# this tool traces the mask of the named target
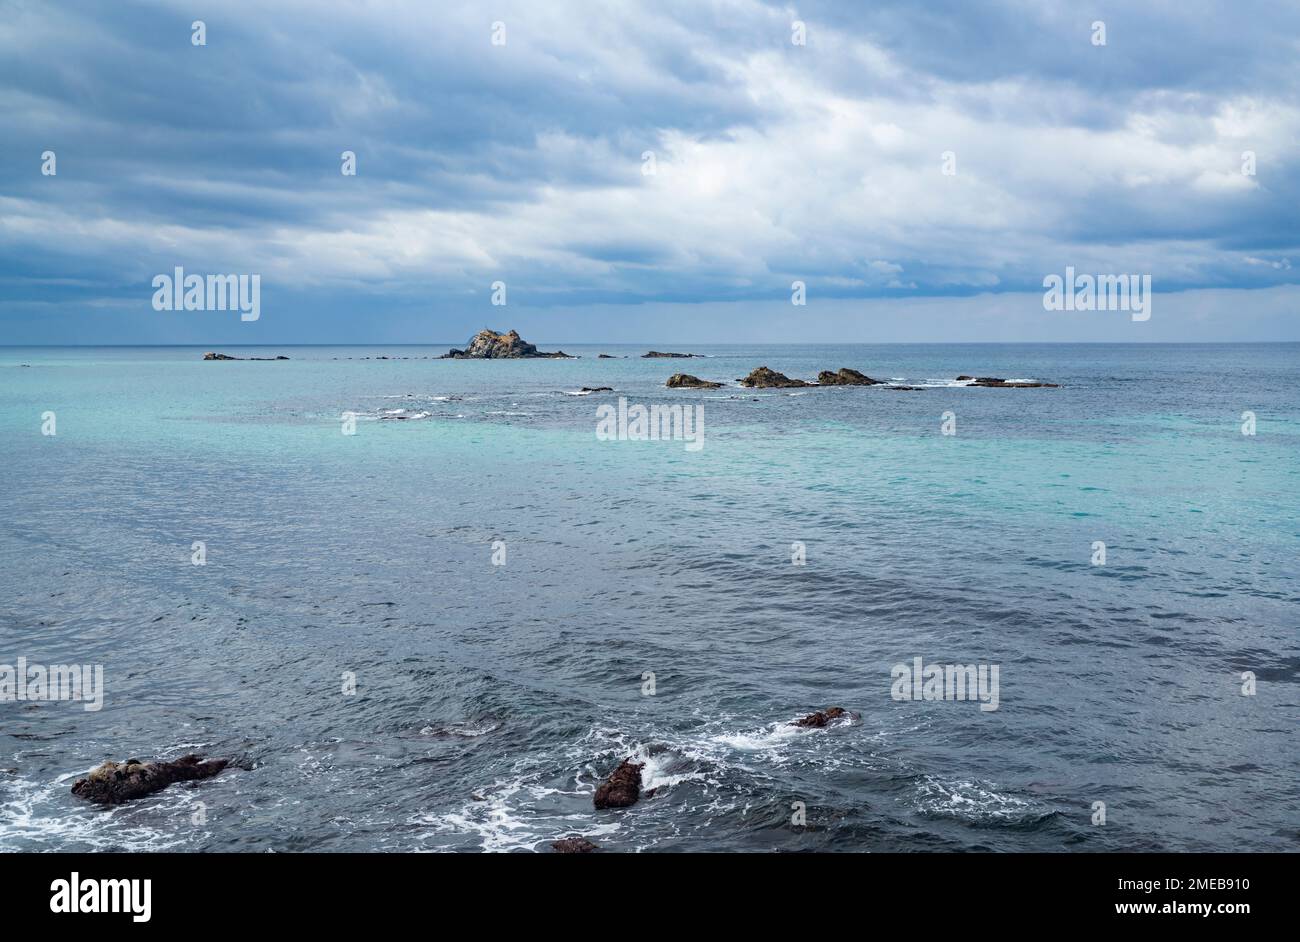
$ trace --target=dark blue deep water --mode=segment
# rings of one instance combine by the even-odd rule
[[[708,359],[640,360],[647,347],[566,347],[576,361],[436,361],[444,347],[228,349],[237,355],[289,355],[290,362],[202,362],[197,348],[0,349],[0,572],[0,663],[103,664],[107,696],[98,713],[69,702],[0,702],[0,850],[545,850],[555,838],[582,833],[608,850],[915,851],[1295,850],[1300,847],[1300,503],[1300,345],[926,345],[695,348]],[[187,751],[240,757],[240,769],[108,811],[70,796],[72,779],[105,759],[173,757]],[[706,443],[598,441],[595,409],[624,395],[630,403],[703,404]],[[892,700],[891,667],[913,661],[999,666],[1000,703]],[[804,378],[841,366],[924,387],[741,391],[733,381],[761,364]],[[634,753],[654,794],[627,811],[593,811],[595,782]],[[1060,389],[987,389],[954,386],[958,373],[1052,380]],[[829,704],[855,711],[853,722],[807,732],[788,721]],[[664,390],[663,380],[681,370],[730,384],[712,392]],[[341,412],[357,412],[356,435],[342,435]],[[206,542],[207,565],[191,565],[192,542]],[[40,434],[45,411],[56,413],[57,435]],[[1245,411],[1256,414],[1256,435],[1241,434]],[[1106,543],[1106,565],[1091,565],[1096,541]],[[940,434],[945,411],[955,415],[956,435]],[[806,565],[792,564],[792,543],[805,545]],[[612,386],[616,392],[574,395],[583,386]]]

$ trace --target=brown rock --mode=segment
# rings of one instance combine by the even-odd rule
[[[723,384],[715,382],[702,380],[690,374],[678,373],[670,377],[665,384],[668,388],[702,388],[707,389],[720,388]]]
[[[113,805],[154,793],[176,782],[206,779],[219,774],[230,761],[226,759],[203,760],[197,755],[191,754],[174,761],[143,763],[135,759],[129,759],[124,763],[106,762],[94,770],[87,777],[76,780],[71,790],[74,795],[96,803]]]
[[[793,722],[791,725],[810,728],[821,728],[826,726],[828,722],[845,715],[847,711],[839,707],[830,707],[823,711],[818,711]]]
[[[790,378],[765,366],[753,370],[746,378],[740,380],[741,385],[751,388],[796,388],[807,387],[815,385],[804,381]]]
[[[594,808],[599,809],[628,807],[635,803],[640,796],[641,778],[640,774],[644,763],[634,763],[630,758],[624,760],[597,788],[593,798]]]
[[[582,837],[569,837],[552,842],[551,847],[558,853],[590,853],[599,850],[596,844]]]
[[[863,386],[878,385],[882,382],[875,380],[855,370],[848,368],[841,368],[838,372],[823,371],[818,374],[818,385],[858,385]]]

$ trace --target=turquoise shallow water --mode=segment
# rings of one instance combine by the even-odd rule
[[[903,850],[1296,849],[1300,645],[1297,584],[1300,345],[905,345],[696,348],[701,360],[640,360],[660,345],[568,347],[571,361],[436,361],[446,347],[227,349],[238,356],[289,355],[289,362],[201,362],[201,348],[0,348],[0,435],[5,443],[0,553],[9,588],[0,607],[0,663],[103,663],[108,695],[100,713],[69,703],[0,703],[0,819],[0,849],[544,849],[552,838],[582,832],[610,849]],[[72,777],[107,757],[174,755],[187,748],[240,756],[245,768],[111,812],[85,808],[67,794]],[[891,699],[891,666],[913,659],[1000,666],[1000,706]],[[706,443],[597,441],[596,407],[617,401],[703,404]],[[742,391],[733,382],[760,364],[806,379],[842,366],[926,388],[916,393],[874,388]],[[642,755],[654,795],[627,812],[593,812],[593,783],[630,753]],[[829,703],[856,711],[854,724],[805,733],[784,724]],[[1058,381],[1060,389],[979,389],[952,385],[958,373]],[[664,390],[663,379],[678,370],[730,384],[709,392]],[[207,566],[191,565],[192,541],[207,543]],[[805,803],[808,827],[791,826],[792,802]],[[1241,672],[1256,673],[1257,695],[1241,696]],[[1090,565],[1095,540],[1107,543],[1106,565]],[[1245,410],[1257,415],[1257,435],[1240,434]],[[342,412],[357,413],[356,435],[342,435]],[[40,434],[44,412],[56,413],[57,435]],[[1106,802],[1107,824],[1091,824],[1093,802]],[[806,566],[791,565],[793,542],[805,544]],[[343,673],[356,674],[357,695],[342,695]],[[955,414],[956,435],[939,433],[945,411]]]

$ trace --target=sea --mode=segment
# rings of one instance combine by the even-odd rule
[[[636,345],[558,345],[577,359],[441,360],[446,345],[218,347],[230,356],[290,359],[204,362],[204,347],[0,347],[0,664],[101,666],[103,704],[0,695],[0,851],[548,852],[557,838],[583,836],[610,852],[1298,851],[1300,838],[1300,345],[689,345],[664,340]],[[71,783],[104,760],[169,759],[191,752],[234,760],[221,776],[106,809],[72,797]],[[623,398],[623,407],[700,406],[701,447],[667,434],[654,441],[598,433]],[[736,381],[761,365],[811,382],[820,370],[858,369],[882,386],[748,390]],[[595,810],[595,786],[627,757],[642,763],[642,799],[628,809]],[[946,666],[981,668],[998,683],[995,698],[955,687]],[[1060,388],[975,388],[958,375],[1055,382]],[[849,712],[819,729],[791,724],[831,705]],[[664,388],[679,371],[724,385],[704,390]],[[944,683],[903,686],[920,658]],[[643,359],[648,349],[697,353],[692,359]]]

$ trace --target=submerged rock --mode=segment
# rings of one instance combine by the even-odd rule
[[[818,374],[818,385],[858,385],[865,386],[882,384],[881,382],[873,379],[858,371],[848,368],[842,368],[836,372],[823,371]]]
[[[597,788],[593,797],[594,808],[599,809],[629,807],[640,798],[641,774],[644,763],[634,763],[630,758],[624,760]]]
[[[550,352],[539,351],[535,345],[525,342],[514,329],[504,334],[486,328],[469,340],[466,350],[453,349],[440,358],[465,359],[526,358],[574,358],[562,351]]]
[[[691,353],[669,352],[651,351],[641,356],[644,358],[696,358],[702,355]]]
[[[230,763],[227,759],[204,760],[198,755],[190,754],[173,761],[143,763],[135,759],[129,759],[124,763],[106,762],[72,785],[72,793],[81,798],[101,804],[117,804],[154,793],[176,782],[199,780],[216,776]]]
[[[847,711],[839,707],[830,707],[823,711],[818,711],[794,721],[791,725],[809,728],[821,728],[826,726],[828,722],[846,715]]]
[[[558,853],[588,853],[600,850],[596,844],[582,837],[569,837],[552,842],[551,847]]]
[[[707,389],[720,388],[723,384],[715,382],[703,380],[690,374],[678,373],[670,377],[665,384],[668,388],[702,388]]]
[[[887,386],[886,388],[895,391],[922,391],[925,387],[921,387],[902,385],[895,386]]]
[[[993,388],[1059,388],[1058,384],[1034,381],[1009,381],[1003,378],[991,377],[976,377],[962,374],[955,379],[959,382],[966,382],[971,386]]]
[[[741,385],[751,388],[798,388],[816,385],[802,380],[792,379],[763,365],[754,370],[746,377],[740,380]]]
[[[612,387],[605,386],[599,387],[589,387],[583,386],[580,391],[584,393],[591,393],[609,391],[613,391]]]

